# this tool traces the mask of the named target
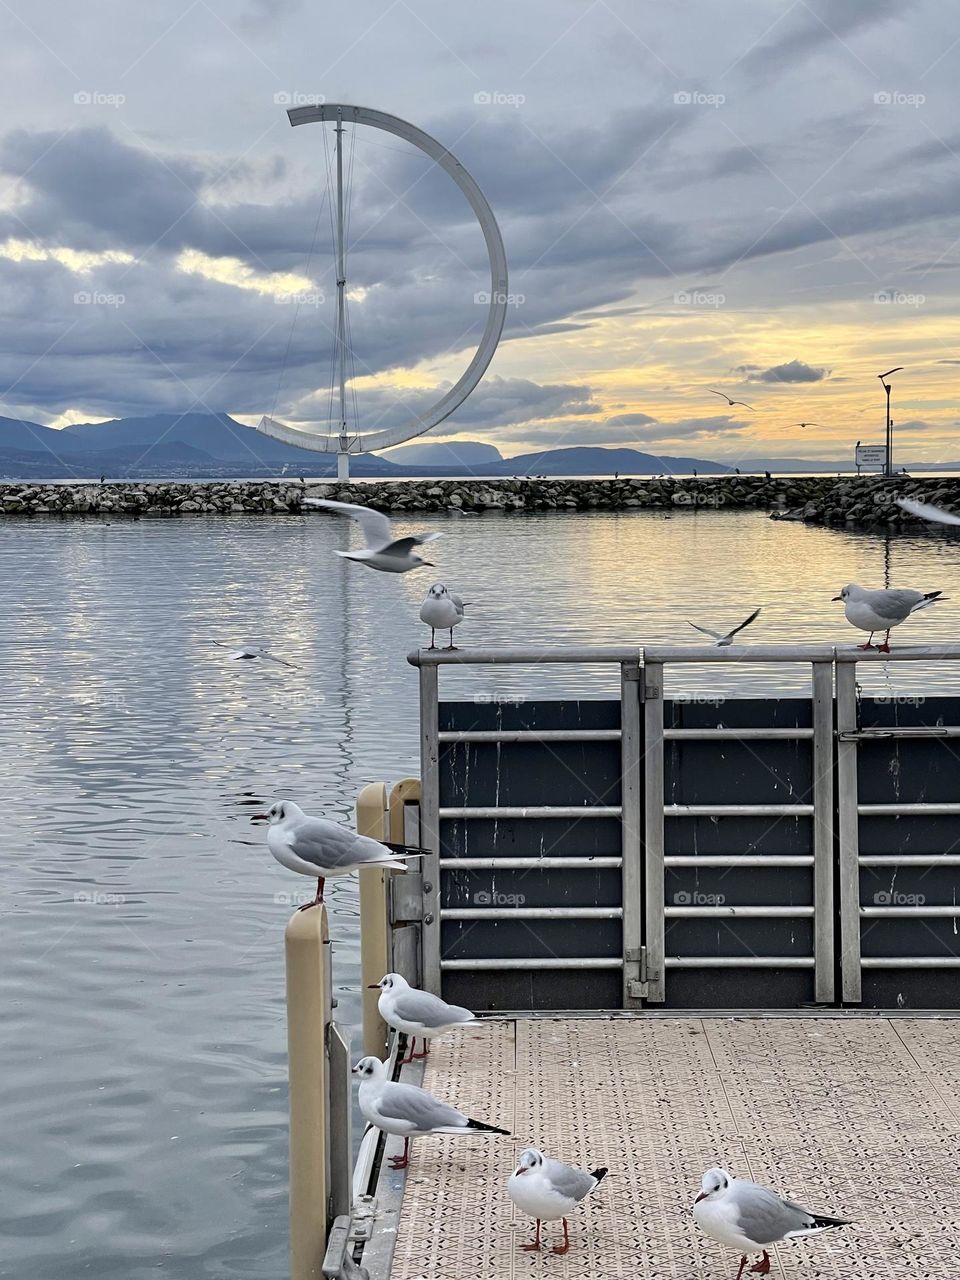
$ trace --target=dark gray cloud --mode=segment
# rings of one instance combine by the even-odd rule
[[[757,366],[747,365],[739,366],[732,371],[742,375],[746,381],[774,384],[785,383],[812,383],[821,381],[829,376],[831,370],[811,366],[803,361],[797,359],[764,369]]]

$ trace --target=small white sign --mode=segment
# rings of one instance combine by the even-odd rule
[[[869,467],[886,468],[887,450],[885,445],[857,445],[855,452],[855,465],[859,468]]]

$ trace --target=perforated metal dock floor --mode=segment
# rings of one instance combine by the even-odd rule
[[[434,1044],[423,1085],[476,1117],[510,1128],[513,1137],[425,1138],[414,1142],[390,1280],[464,1280],[475,1277],[527,1277],[734,1280],[737,1255],[700,1236],[689,1212],[704,1169],[716,1163],[769,1185],[812,1208],[856,1220],[853,1226],[779,1247],[773,1257],[772,1277],[859,1280],[960,1276],[960,1020],[857,1018],[516,1019],[490,1023]],[[609,1166],[610,1174],[570,1219],[571,1250],[565,1257],[520,1252],[534,1225],[513,1208],[504,1188],[520,1150],[529,1144],[581,1167]],[[546,1244],[560,1242],[560,1223],[545,1225]]]

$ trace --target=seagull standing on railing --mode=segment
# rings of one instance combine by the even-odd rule
[[[406,1063],[429,1056],[429,1040],[439,1036],[455,1027],[473,1022],[476,1016],[466,1008],[449,1004],[433,994],[414,988],[399,974],[390,973],[368,989],[379,989],[378,1012],[388,1025],[410,1037],[407,1047],[408,1055],[402,1062]],[[423,1041],[423,1051],[417,1055],[414,1050],[417,1037]]]
[[[890,652],[889,638],[890,630],[904,621],[913,614],[941,600],[943,592],[937,591],[926,593],[910,589],[887,589],[867,590],[856,584],[847,584],[833,601],[844,601],[846,620],[854,626],[870,633],[867,643],[856,647],[864,650],[877,648],[879,652]],[[873,634],[879,631],[885,631],[885,641],[877,647],[872,644]]]
[[[374,1056],[362,1058],[352,1070],[360,1077],[358,1097],[360,1111],[368,1122],[386,1133],[404,1137],[403,1156],[390,1159],[393,1169],[406,1168],[409,1162],[409,1143],[412,1138],[435,1134],[467,1135],[474,1134],[499,1134],[510,1136],[507,1130],[472,1119],[451,1105],[435,1098],[428,1092],[416,1086],[387,1080],[386,1065]]]
[[[507,1182],[508,1195],[521,1211],[536,1219],[536,1232],[534,1242],[520,1246],[525,1251],[540,1251],[540,1227],[542,1221],[553,1221],[561,1217],[563,1225],[563,1244],[552,1249],[553,1253],[563,1255],[570,1250],[567,1217],[602,1180],[609,1170],[602,1167],[588,1173],[547,1157],[539,1149],[527,1148],[521,1155],[518,1167]]]
[[[703,1175],[701,1191],[693,1205],[693,1215],[700,1229],[717,1241],[740,1252],[741,1260],[736,1280],[741,1280],[750,1253],[762,1253],[761,1261],[750,1270],[765,1276],[771,1270],[768,1246],[784,1240],[816,1234],[828,1229],[849,1225],[849,1220],[813,1213],[790,1201],[784,1200],[769,1189],[750,1181],[738,1179],[723,1169],[713,1167]]]
[[[449,629],[450,641],[448,648],[454,650],[453,637],[453,628],[463,622],[465,605],[460,597],[450,592],[444,584],[436,583],[428,591],[420,610],[420,619],[431,628],[431,649],[435,649],[435,629]]]
[[[412,548],[443,536],[440,531],[394,539],[389,518],[383,513],[364,506],[323,499],[305,498],[302,505],[325,508],[347,516],[359,523],[367,543],[365,549],[353,551],[336,551],[337,555],[383,572],[404,573],[431,563],[412,553]]]

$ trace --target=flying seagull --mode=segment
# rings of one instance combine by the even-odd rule
[[[569,1251],[567,1216],[602,1180],[608,1172],[604,1166],[588,1173],[547,1157],[537,1148],[528,1148],[522,1152],[518,1166],[507,1183],[508,1195],[521,1211],[536,1219],[536,1232],[534,1241],[520,1247],[525,1251],[540,1251],[540,1222],[563,1219],[563,1244],[552,1249],[553,1253],[563,1255]]]
[[[812,422],[800,422],[791,425],[800,427],[802,429],[809,427],[817,427],[823,425]]]
[[[460,597],[448,591],[444,584],[436,583],[428,591],[420,610],[420,619],[431,628],[431,649],[435,648],[435,629],[448,629],[450,634],[449,649],[454,649],[453,638],[453,628],[464,620],[464,603]]]
[[[731,645],[736,634],[754,622],[761,610],[760,606],[736,627],[725,634],[693,623],[688,623],[696,630],[713,638],[716,643],[716,647],[725,647]]]
[[[336,554],[380,571],[394,573],[404,573],[430,563],[413,554],[412,547],[432,541],[443,535],[435,532],[394,539],[389,519],[385,514],[364,506],[323,499],[305,498],[302,505],[324,508],[349,517],[359,523],[367,544],[364,549],[355,551],[337,551]]]
[[[394,1029],[404,1033],[410,1039],[407,1048],[408,1056],[401,1061],[405,1063],[429,1056],[429,1040],[443,1034],[454,1027],[474,1022],[475,1014],[463,1007],[449,1004],[436,996],[413,987],[399,974],[389,973],[379,982],[368,989],[379,989],[378,1011],[385,1022]],[[423,1041],[423,1051],[417,1055],[414,1050],[417,1037]]]
[[[405,871],[407,867],[400,857],[420,857],[423,851],[406,845],[380,842],[358,834],[328,819],[309,816],[295,803],[287,800],[275,803],[265,815],[254,815],[260,819],[266,817],[270,824],[267,833],[268,848],[275,859],[288,869],[318,880],[317,894],[313,902],[304,905],[300,910],[323,903],[325,879],[349,874],[365,866],[376,866]]]
[[[847,584],[833,601],[844,601],[846,620],[856,627],[869,632],[868,642],[857,647],[865,650],[876,647],[881,652],[890,652],[889,638],[890,630],[913,614],[939,601],[942,597],[942,591],[924,593],[911,589],[889,589],[867,590],[856,584]],[[873,633],[885,630],[885,642],[878,646],[872,644]]]
[[[767,1246],[785,1240],[819,1233],[826,1229],[849,1225],[849,1220],[813,1213],[790,1201],[782,1199],[770,1189],[747,1180],[740,1180],[721,1168],[712,1168],[703,1175],[702,1189],[693,1206],[694,1219],[702,1231],[719,1242],[740,1252],[741,1260],[736,1280],[741,1280],[749,1253],[762,1253],[762,1259],[750,1270],[761,1275],[769,1274],[771,1268]]]
[[[960,525],[960,517],[955,514],[937,506],[909,499],[897,499],[896,504],[908,513],[918,518],[947,525]]]
[[[262,646],[254,645],[244,645],[227,655],[230,660],[249,660],[262,659],[274,662],[292,668],[296,668],[297,664],[278,658]],[[210,642],[224,648],[231,648],[233,647],[215,639]]]
[[[409,1162],[409,1145],[412,1138],[435,1134],[465,1135],[474,1134],[499,1134],[510,1136],[509,1131],[468,1117],[465,1113],[416,1086],[387,1080],[386,1065],[374,1056],[361,1058],[352,1071],[359,1076],[358,1105],[367,1122],[386,1133],[404,1137],[403,1156],[390,1158],[393,1169],[406,1168]]]
[[[744,402],[732,399],[724,393],[708,388],[707,389],[711,393],[717,395],[726,400],[729,406],[741,405],[747,408],[751,411],[756,411],[754,407]]]

